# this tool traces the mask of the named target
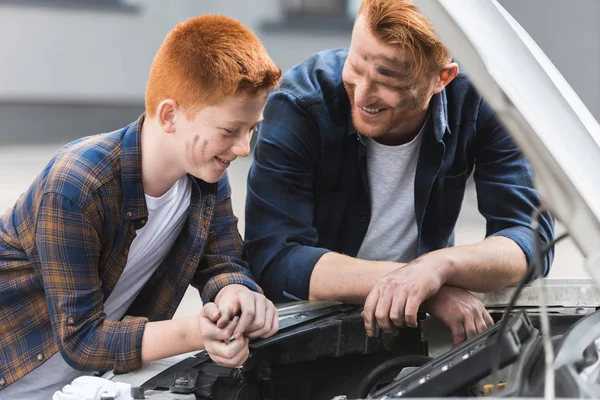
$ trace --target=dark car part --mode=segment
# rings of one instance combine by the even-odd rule
[[[388,374],[393,373],[395,377],[404,369],[410,367],[420,367],[433,359],[431,357],[422,355],[406,355],[388,360],[375,368],[362,380],[358,388],[357,393],[357,398],[367,398],[379,382]]]
[[[496,341],[496,336],[501,324],[496,324],[491,328],[467,341],[427,364],[403,378],[396,381],[387,387],[375,393],[372,398],[446,397],[454,395],[461,390],[476,383],[483,378],[489,375],[491,371],[491,357]],[[532,336],[537,332],[525,312],[522,311],[510,317],[507,323],[507,333],[500,341],[501,350],[500,355],[500,365],[505,366],[515,361]]]
[[[249,358],[242,368],[226,368],[215,364],[204,351],[172,366],[143,384],[144,389],[150,391],[188,390],[192,381],[194,385],[193,392],[198,399],[220,398],[227,399],[328,399],[339,393],[345,393],[352,398],[356,398],[356,389],[364,377],[375,368],[391,358],[407,354],[426,354],[427,349],[421,338],[420,329],[405,329],[390,343],[366,335],[360,307],[338,304],[318,307],[311,303],[299,306],[280,309],[280,331],[270,338],[251,341]]]

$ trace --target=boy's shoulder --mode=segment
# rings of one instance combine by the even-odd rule
[[[65,145],[55,154],[42,173],[44,193],[54,192],[60,194],[78,204],[83,205],[92,193],[108,182],[119,177],[121,168],[121,147],[123,139],[124,129],[117,131],[89,136],[78,139]]]

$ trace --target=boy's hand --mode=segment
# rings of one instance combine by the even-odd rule
[[[220,312],[220,316],[216,322],[217,328],[224,328],[235,316],[239,314],[239,321],[234,331],[234,335],[237,340],[245,336],[251,339],[260,337],[265,338],[269,337],[276,333],[279,327],[278,314],[277,310],[272,302],[263,295],[252,291],[245,286],[237,284],[230,284],[221,289],[216,298],[215,302]]]
[[[249,356],[249,340],[244,337],[231,341],[235,329],[239,323],[239,317],[234,317],[230,323],[221,328],[217,327],[215,321],[219,320],[221,314],[215,303],[208,303],[202,307],[200,315],[200,332],[203,339],[204,347],[207,352],[213,361],[222,366],[233,368],[243,365]]]

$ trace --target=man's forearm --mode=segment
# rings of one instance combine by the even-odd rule
[[[190,352],[204,349],[204,344],[199,331],[199,325],[198,316],[191,316],[183,318],[146,323],[142,339],[142,362],[148,362]]]
[[[405,265],[401,263],[363,260],[332,252],[323,255],[315,265],[310,279],[309,300],[322,300],[339,301],[351,304],[362,304],[377,281],[384,275]]]
[[[439,250],[428,254],[422,257],[439,257],[444,284],[460,287],[475,292],[486,292],[495,291],[516,283],[523,277],[527,270],[527,264],[525,255],[519,245],[509,238],[498,236],[488,238],[481,242],[475,244],[459,246]]]

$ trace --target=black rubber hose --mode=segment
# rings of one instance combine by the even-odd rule
[[[372,370],[361,382],[358,388],[357,397],[362,399],[367,398],[371,390],[377,383],[381,379],[387,374],[397,369],[398,373],[403,369],[409,367],[419,367],[432,360],[432,358],[424,355],[406,355],[391,359],[383,363]]]

